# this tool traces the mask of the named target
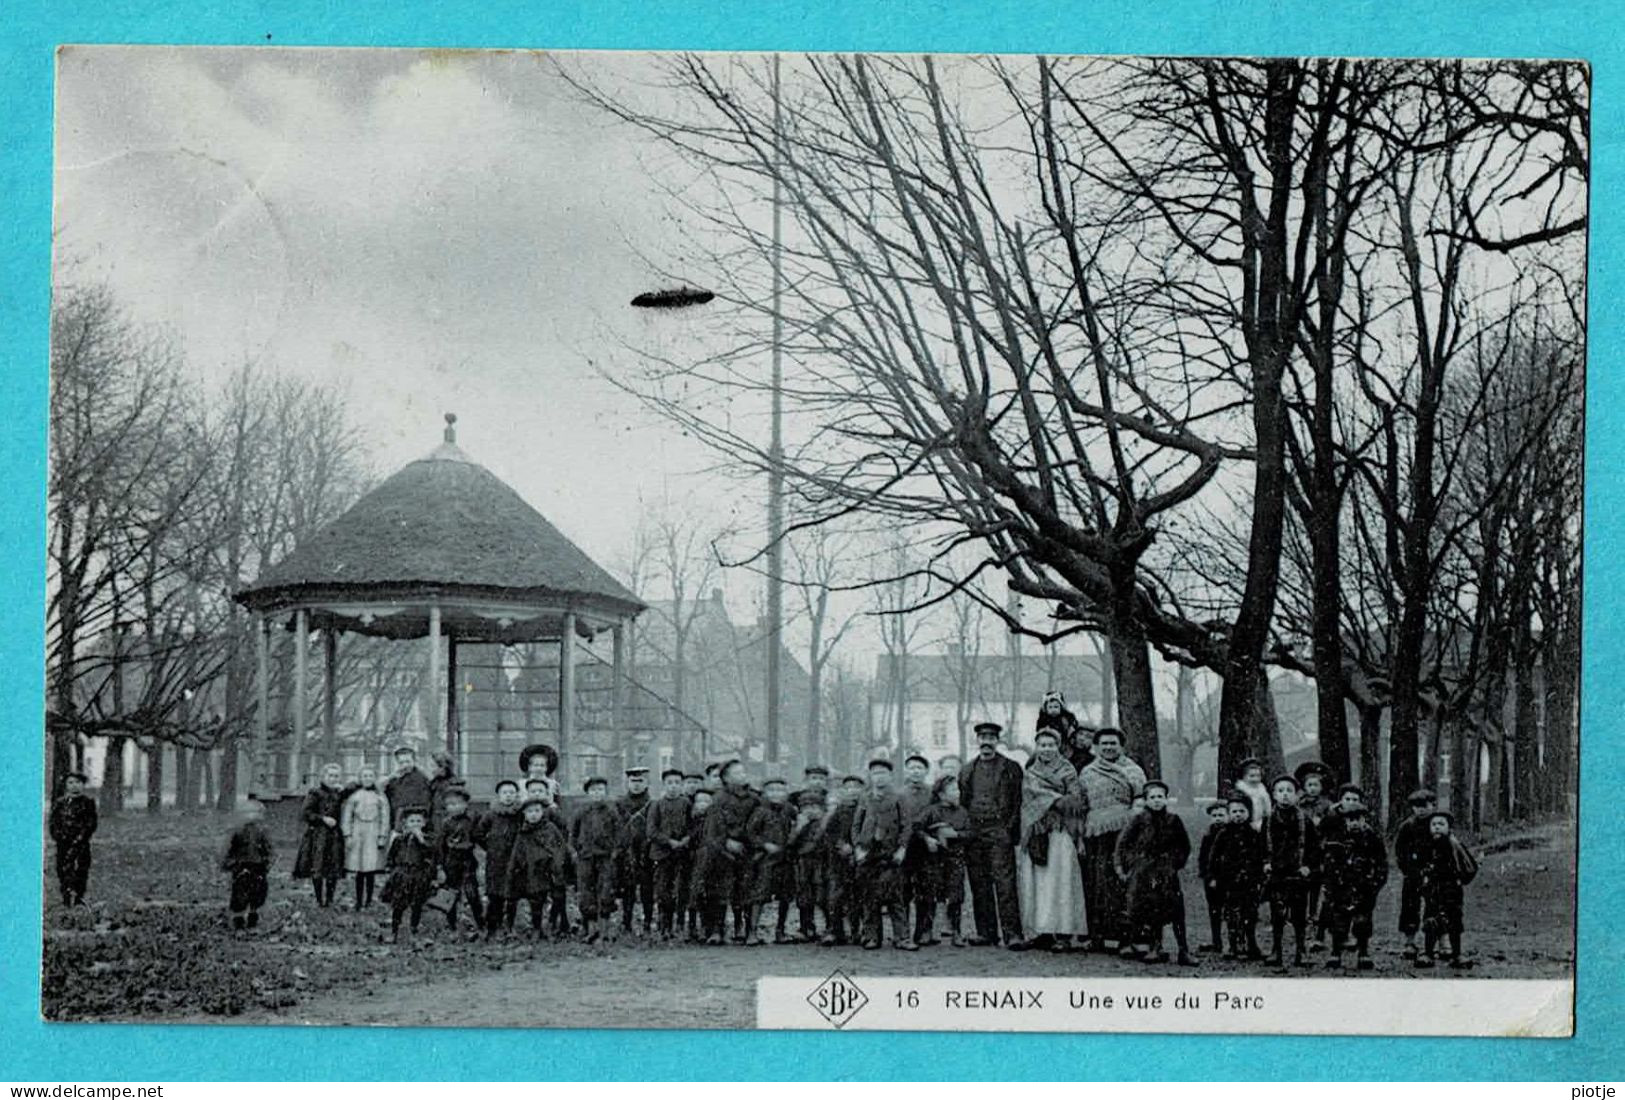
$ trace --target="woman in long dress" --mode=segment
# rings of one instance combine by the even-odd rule
[[[357,787],[344,802],[340,819],[345,845],[345,871],[355,876],[355,908],[359,910],[372,904],[376,876],[383,868],[384,856],[390,832],[390,808],[387,798],[378,788],[375,768],[365,767],[359,771]]]
[[[1074,937],[1086,935],[1086,917],[1082,876],[1077,855],[1077,838],[1087,811],[1076,771],[1060,752],[1059,733],[1047,727],[1035,735],[1035,754],[1024,771],[1017,864],[1018,895],[1023,932],[1037,946],[1048,946],[1054,950],[1066,950]]]

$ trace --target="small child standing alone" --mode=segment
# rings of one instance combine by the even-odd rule
[[[1463,922],[1464,888],[1477,876],[1477,861],[1466,847],[1453,833],[1453,816],[1445,811],[1434,811],[1428,819],[1429,832],[1420,869],[1420,889],[1423,911],[1424,952],[1414,963],[1419,968],[1431,968],[1441,939],[1448,944],[1451,969],[1467,969],[1472,965],[1461,957]]]
[[[56,867],[63,904],[67,906],[83,905],[91,863],[90,840],[98,826],[98,814],[95,800],[82,792],[88,780],[84,773],[75,771],[68,774],[63,780],[63,792],[52,805],[49,821],[49,833],[56,846]]]
[[[251,796],[241,812],[241,824],[231,833],[221,867],[232,876],[228,905],[234,930],[254,929],[259,923],[259,912],[267,898],[267,874],[273,858],[272,842],[262,824],[263,805]]]

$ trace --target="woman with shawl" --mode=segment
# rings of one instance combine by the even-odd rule
[[[1038,946],[1048,945],[1052,950],[1065,950],[1072,938],[1086,933],[1084,890],[1077,854],[1077,840],[1087,813],[1076,771],[1060,752],[1060,735],[1052,728],[1041,729],[1035,737],[1035,754],[1025,767],[1020,814],[1020,841],[1017,851],[1017,888],[1023,932]]]
[[[1084,886],[1091,926],[1091,949],[1098,951],[1116,951],[1128,958],[1135,954],[1126,922],[1126,886],[1117,873],[1115,858],[1119,836],[1135,811],[1135,801],[1141,797],[1147,779],[1142,769],[1124,753],[1122,732],[1105,726],[1094,733],[1095,758],[1078,776],[1087,802],[1087,816],[1084,828]]]
[[[1085,729],[1073,713],[1067,707],[1063,693],[1057,689],[1046,692],[1041,703],[1035,728],[1035,732],[1053,728],[1059,735],[1060,752],[1079,773],[1094,757],[1088,743]]]

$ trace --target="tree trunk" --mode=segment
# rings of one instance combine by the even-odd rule
[[[112,736],[107,739],[99,801],[99,811],[104,814],[116,814],[122,809],[124,776],[124,748],[127,738],[123,736]]]
[[[1449,779],[1450,785],[1449,809],[1456,819],[1471,829],[1472,814],[1470,768],[1468,757],[1470,745],[1476,748],[1477,740],[1470,737],[1465,717],[1457,716],[1450,721],[1450,748],[1451,763]]]
[[[1552,812],[1567,813],[1569,796],[1576,792],[1575,761],[1575,700],[1579,671],[1579,657],[1578,632],[1569,626],[1560,633],[1551,651],[1547,674],[1546,729],[1547,760],[1545,769],[1551,777],[1552,803],[1549,807]]]
[[[1154,693],[1152,683],[1148,645],[1142,637],[1138,639],[1111,639],[1112,662],[1115,675],[1118,715],[1128,753],[1142,768],[1148,777],[1160,777],[1162,773]]]
[[[226,734],[221,740],[218,782],[215,804],[217,810],[225,812],[235,808],[239,784],[240,744],[239,739]]]
[[[146,751],[147,761],[146,810],[149,814],[161,813],[163,802],[164,757],[165,742],[155,740]]]
[[[1511,817],[1520,820],[1528,818],[1538,809],[1537,784],[1539,765],[1539,731],[1536,707],[1536,653],[1529,616],[1521,614],[1515,627],[1514,660],[1514,720]]]
[[[192,781],[192,771],[190,759],[191,751],[178,743],[175,747],[175,804],[177,812],[184,815],[192,812],[194,799]]]
[[[809,765],[821,762],[824,749],[822,735],[822,704],[823,660],[814,660],[810,662],[808,712],[804,764]]]
[[[1381,769],[1381,721],[1383,708],[1379,705],[1359,706],[1360,758],[1360,772],[1358,783],[1366,794],[1367,803],[1376,814],[1381,808],[1383,787]]]
[[[1423,644],[1425,636],[1425,593],[1406,592],[1391,668],[1392,693],[1388,777],[1387,820],[1402,821],[1408,812],[1407,796],[1420,785],[1419,756],[1421,710],[1420,683]]]
[[[1115,693],[1115,671],[1110,656],[1109,642],[1097,635],[1091,635],[1096,646],[1099,671],[1100,689],[1100,711],[1098,725],[1103,727],[1110,726],[1116,727],[1117,722],[1117,707]]]
[[[1278,715],[1267,671],[1261,669],[1256,681],[1254,736],[1249,748],[1249,755],[1255,756],[1264,763],[1265,783],[1285,771],[1285,760],[1281,741]]]

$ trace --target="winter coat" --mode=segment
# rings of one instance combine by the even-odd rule
[[[273,846],[268,833],[259,822],[246,822],[231,833],[221,865],[222,870],[234,872],[240,869],[265,870],[273,860]]]
[[[1012,846],[1019,841],[1020,818],[1024,778],[1021,766],[1007,757],[994,755],[992,790],[983,790],[986,766],[978,755],[965,762],[959,774],[961,802],[969,814],[976,832],[984,836],[1002,835]],[[986,810],[978,801],[979,796],[986,796]]]
[[[1340,827],[1329,831],[1321,842],[1323,875],[1327,889],[1352,896],[1373,898],[1386,882],[1389,873],[1386,850],[1380,835],[1361,817],[1342,817]]]
[[[647,811],[654,801],[648,791],[635,794],[628,792],[616,803],[622,826],[619,842],[622,856],[641,863],[648,852]]]
[[[567,840],[554,819],[545,817],[539,822],[524,821],[521,816],[521,823],[515,833],[502,880],[494,877],[491,864],[487,863],[487,883],[502,883],[502,898],[541,898],[562,882],[565,869]]]
[[[746,825],[747,844],[754,856],[762,861],[777,864],[785,861],[798,813],[788,802],[774,803],[764,799],[750,817]],[[770,854],[765,847],[770,844],[776,846],[778,851]]]
[[[1394,858],[1397,868],[1404,877],[1412,877],[1420,874],[1429,857],[1432,838],[1429,832],[1429,820],[1427,815],[1411,814],[1397,829],[1394,839]]]
[[[1262,885],[1267,854],[1266,839],[1248,823],[1227,823],[1218,827],[1210,855],[1210,868],[1212,876],[1227,893],[1256,890]]]
[[[467,867],[475,861],[475,830],[478,823],[476,818],[465,809],[462,813],[443,818],[439,831],[434,835],[437,863],[448,870],[454,866]]]
[[[385,856],[389,874],[386,890],[390,901],[403,904],[426,899],[434,893],[436,878],[436,863],[432,842],[412,834],[400,834],[393,839]]]
[[[901,799],[893,793],[871,793],[860,800],[852,825],[852,843],[855,849],[865,849],[870,862],[892,858],[896,849],[904,845],[909,836],[909,823]]]
[[[504,898],[510,862],[518,835],[524,823],[523,815],[518,806],[504,807],[499,805],[481,816],[474,830],[474,841],[486,851],[485,869],[488,892]],[[560,827],[559,832],[561,839],[564,834]]]
[[[1319,832],[1311,819],[1295,806],[1284,806],[1276,808],[1266,822],[1268,877],[1273,882],[1309,882],[1308,878],[1300,874],[1300,867],[1309,866],[1312,875],[1321,862]]]
[[[643,812],[648,858],[656,864],[674,857],[682,858],[692,851],[687,839],[691,825],[691,803],[687,796],[681,794],[661,798],[648,806]]]
[[[615,804],[607,802],[589,802],[578,811],[570,826],[570,842],[578,859],[594,857],[613,857],[619,849],[623,823]]]
[[[342,791],[318,785],[307,794],[302,810],[305,827],[296,856],[293,874],[294,878],[337,878],[343,873],[345,866],[345,845],[340,823],[344,798]],[[323,818],[331,818],[335,824],[327,825]]]
[[[386,781],[384,793],[393,813],[398,817],[410,810],[419,810],[429,813],[432,807],[432,796],[430,779],[419,769],[414,767],[405,773],[394,775]]]
[[[1183,915],[1183,898],[1178,875],[1190,858],[1191,845],[1184,821],[1165,809],[1157,812],[1149,809],[1132,817],[1119,835],[1115,851],[1115,862],[1119,873],[1127,878],[1127,915],[1133,925],[1159,927]]]
[[[49,833],[53,841],[62,848],[87,844],[98,827],[98,812],[95,800],[89,796],[81,793],[77,795],[62,795],[53,802],[49,819]]]
[[[736,789],[724,786],[715,796],[705,816],[705,846],[716,859],[739,859],[726,846],[731,839],[749,847],[748,827],[751,817],[762,800],[748,789]]]
[[[350,873],[369,873],[383,870],[385,849],[391,832],[390,806],[384,795],[372,787],[355,790],[344,802],[340,817],[341,829],[345,842],[344,862],[345,870]]]

